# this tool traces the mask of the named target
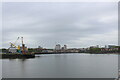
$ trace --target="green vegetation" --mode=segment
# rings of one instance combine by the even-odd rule
[[[90,53],[100,53],[101,52],[101,48],[90,48]]]

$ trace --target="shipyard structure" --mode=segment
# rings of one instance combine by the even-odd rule
[[[16,41],[14,43],[10,42],[10,47],[8,48],[8,52],[6,54],[2,54],[2,58],[34,58],[35,56],[35,54],[34,53],[30,53],[25,45],[23,41],[23,37],[18,37]],[[22,45],[21,43],[21,45],[16,45],[16,44],[20,38],[21,40]]]
[[[10,47],[8,49],[9,53],[17,53],[24,54],[28,52],[28,50],[24,43],[23,42],[23,37],[21,37],[22,46],[18,45],[16,46],[17,41],[21,38],[19,36],[16,41],[15,42],[15,43],[10,42]]]

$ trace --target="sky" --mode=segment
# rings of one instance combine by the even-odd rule
[[[10,42],[15,42],[18,36],[19,37],[24,37],[24,42],[27,46],[28,47],[36,47],[41,46],[45,48],[54,48],[56,44],[61,44],[62,47],[65,43],[69,48],[79,48],[92,46],[97,45],[105,46],[103,45],[113,44],[117,45],[118,43],[118,3],[116,2],[29,2],[6,2],[2,4],[2,11],[3,15],[2,20],[3,27],[2,28],[2,40],[3,46],[1,46],[7,48],[10,46]],[[16,45],[21,44],[21,40],[19,40]]]

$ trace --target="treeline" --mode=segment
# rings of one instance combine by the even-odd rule
[[[116,48],[90,48],[88,52],[91,53],[120,53],[120,47]]]
[[[74,51],[72,52],[74,53],[92,53],[96,54],[101,53],[120,53],[120,47],[115,47],[111,48],[92,48],[81,50],[77,49]],[[46,52],[46,53],[50,53],[48,52],[45,51],[52,51],[54,52],[54,49],[46,49],[32,48],[28,48],[28,52],[33,53],[31,52],[38,53],[42,53],[44,50],[44,54]],[[9,53],[9,50],[4,48],[2,49],[0,49],[0,52],[5,53]],[[69,52],[69,48],[68,51],[66,49],[66,53],[70,53]],[[65,53],[64,51],[60,53]],[[76,51],[77,51],[78,52],[76,52]]]

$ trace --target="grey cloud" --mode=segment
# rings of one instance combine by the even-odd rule
[[[108,3],[104,2],[106,3],[4,3],[3,6],[3,34],[3,40],[7,42],[16,36],[16,38],[22,34],[30,36],[31,39],[30,42],[35,41],[36,44],[35,45],[31,44],[27,44],[31,47],[41,45],[44,45],[42,46],[53,48],[54,44],[58,42],[62,44],[74,45],[78,45],[77,43],[73,43],[69,41],[80,39],[78,38],[82,38],[90,36],[97,34],[103,34],[114,31],[115,29],[117,32],[117,21],[116,17],[117,11],[117,3]],[[111,17],[111,15],[116,15],[111,18],[112,21],[104,22],[100,21],[101,17]],[[90,45],[89,42],[88,43],[84,43],[86,44]],[[6,37],[8,35],[11,37]],[[117,39],[116,42],[112,42],[115,43],[117,43]],[[103,44],[105,43],[103,40]],[[8,44],[4,44],[5,46]],[[116,36],[118,35],[113,35]]]

